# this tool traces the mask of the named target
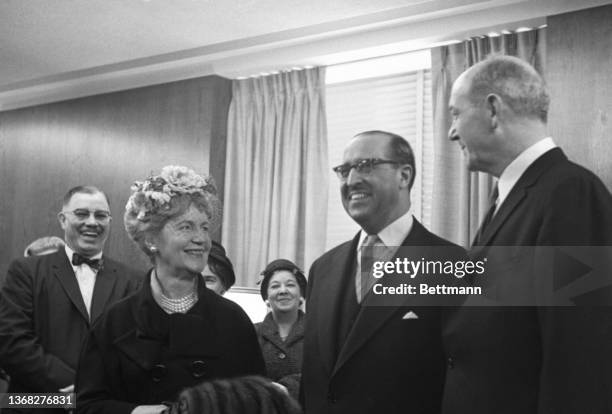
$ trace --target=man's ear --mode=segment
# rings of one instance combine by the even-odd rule
[[[60,211],[57,216],[58,218],[59,223],[62,229],[65,230],[67,224],[66,223],[66,217],[64,213]]]
[[[500,96],[492,93],[487,96],[486,101],[487,108],[489,116],[490,116],[491,124],[492,129],[496,129],[498,125],[499,121],[499,116],[501,113],[502,101]]]
[[[407,164],[399,166],[399,169],[402,181],[402,187],[407,188],[409,188],[413,179],[414,175],[414,171],[413,167]]]

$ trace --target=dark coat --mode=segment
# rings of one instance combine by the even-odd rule
[[[298,318],[285,341],[280,338],[278,330],[278,326],[274,320],[271,312],[267,314],[264,320],[260,323],[255,324],[255,328],[257,332],[259,341],[266,366],[268,377],[275,381],[288,375],[301,373],[303,349],[304,329],[304,314],[300,309],[298,312]]]
[[[240,306],[208,290],[201,278],[197,278],[199,300],[187,313],[167,315],[156,303],[150,291],[150,271],[143,287],[138,293],[118,303],[109,310],[93,328],[83,348],[77,376],[77,413],[129,413],[138,405],[158,404],[175,400],[182,389],[210,379],[223,378],[246,375],[265,375],[264,363],[253,326]]]
[[[289,389],[291,395],[297,398],[303,357],[304,327],[304,313],[299,309],[298,317],[285,341],[281,340],[278,330],[278,326],[275,321],[271,312],[267,314],[264,320],[260,323],[255,324],[255,328],[257,332],[259,341],[266,366],[268,377],[273,380],[281,383]]]
[[[505,307],[464,308],[454,316],[447,328],[446,345],[453,368],[448,370],[443,409],[444,414],[515,414],[612,413],[612,313],[610,293],[608,288],[607,307]],[[499,209],[484,234],[480,245],[472,248],[470,255],[475,259],[486,257],[493,252],[507,254],[505,277],[493,282],[501,296],[531,286],[538,286],[554,267],[556,273],[568,266],[531,267],[529,259],[537,262],[542,257],[527,257],[527,267],[512,268],[525,260],[513,255],[517,246],[565,246],[612,245],[612,197],[599,179],[589,171],[569,161],[560,149],[554,149],[541,156],[523,174]],[[465,305],[481,305],[481,298],[470,297]],[[524,249],[525,254],[533,253],[533,249]],[[512,246],[497,249],[490,246]]]
[[[315,261],[310,270],[305,335],[301,396],[307,414],[323,414],[334,413],[351,414],[392,413],[439,414],[446,363],[442,345],[442,328],[444,313],[440,308],[428,307],[428,301],[406,297],[401,306],[369,307],[367,302],[373,298],[371,294],[365,297],[352,324],[347,320],[352,317],[341,308],[345,294],[355,296],[354,280],[358,235],[353,240],[334,248]],[[407,247],[396,255],[407,255],[407,250],[435,250],[434,246],[445,246],[450,252],[449,260],[466,260],[465,250],[428,232],[418,221],[414,220],[411,231],[402,245]],[[350,329],[344,339],[339,339],[337,333],[349,322]],[[406,317],[414,312],[419,318]]]
[[[90,328],[90,322],[75,275],[64,249],[52,254],[18,259],[11,263],[5,282],[0,294],[0,364],[11,376],[9,392],[57,392],[61,388],[74,383],[75,372],[82,343]],[[141,278],[128,268],[105,256],[103,269],[97,274],[91,303],[91,322],[95,322],[110,305],[136,291],[141,283]]]

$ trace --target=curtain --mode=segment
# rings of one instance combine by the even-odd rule
[[[469,39],[463,42],[432,49],[432,69],[433,81],[432,86],[434,126],[434,173],[432,197],[432,230],[439,235],[465,247],[469,246],[489,205],[489,199],[493,184],[493,178],[487,174],[468,172],[458,145],[447,138],[451,122],[448,105],[453,82],[463,71],[492,54],[497,54],[517,56],[533,65],[543,75],[545,71],[545,28],[514,33],[505,33],[499,36],[483,36]]]
[[[328,174],[327,138],[324,91],[324,68],[311,68],[272,75],[232,81],[233,95],[229,110],[222,242],[235,266],[237,286],[254,287],[259,275],[269,261],[280,258],[290,259],[303,269],[324,252],[325,244],[328,188]]]

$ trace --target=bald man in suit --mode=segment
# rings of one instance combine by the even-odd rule
[[[489,277],[499,303],[510,306],[487,306],[481,297],[469,297],[465,308],[455,314],[447,329],[447,351],[454,364],[447,374],[443,408],[444,414],[547,414],[612,412],[612,297],[609,287],[596,288],[597,303],[588,303],[573,307],[539,306],[537,290],[548,283],[564,280],[570,290],[584,282],[573,273],[572,253],[587,250],[593,255],[605,253],[606,246],[612,246],[612,197],[599,178],[586,169],[570,161],[547,134],[546,127],[549,98],[542,77],[529,65],[515,57],[497,56],[476,64],[461,75],[453,86],[449,104],[453,120],[448,137],[458,143],[466,156],[469,170],[487,172],[498,178],[495,201],[476,236],[470,254],[474,260],[489,256],[495,258]],[[543,289],[548,304],[555,304],[553,291]]]

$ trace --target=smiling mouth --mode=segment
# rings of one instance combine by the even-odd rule
[[[80,232],[81,236],[88,238],[95,238],[99,237],[100,233],[93,231],[84,231]]]
[[[348,200],[351,201],[355,201],[362,200],[368,197],[369,196],[367,193],[363,192],[359,192],[355,191],[357,192],[353,192],[348,195]]]
[[[201,257],[202,256],[206,253],[205,252],[204,250],[185,250],[185,253],[189,254],[189,255]]]

